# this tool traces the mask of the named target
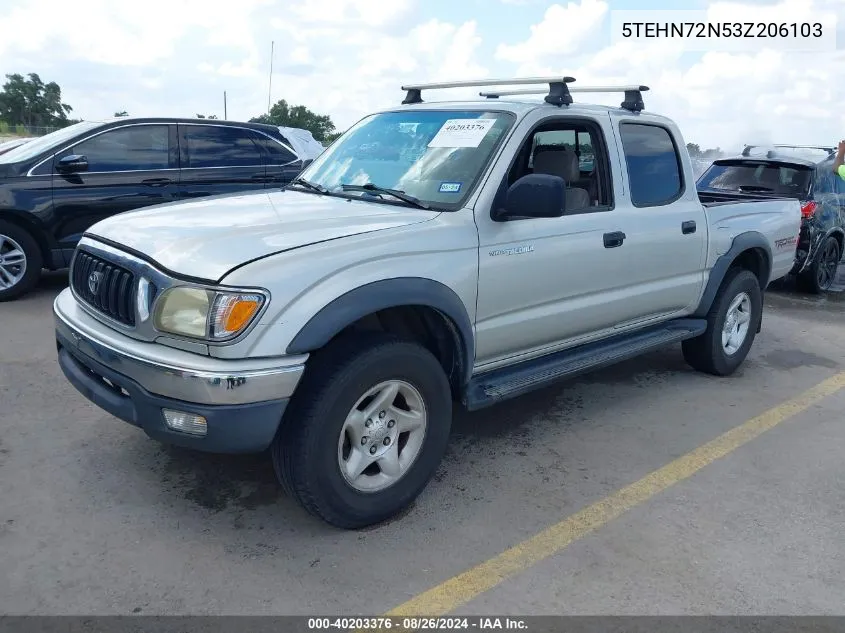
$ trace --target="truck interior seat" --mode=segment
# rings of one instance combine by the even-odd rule
[[[570,183],[580,180],[581,176],[578,158],[574,151],[567,149],[544,150],[534,156],[534,173],[560,176],[567,182],[566,197],[566,211],[591,207],[590,196],[587,190],[579,187],[571,187]]]

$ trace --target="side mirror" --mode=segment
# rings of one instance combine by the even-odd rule
[[[558,176],[543,174],[529,174],[520,178],[509,187],[505,195],[504,208],[497,210],[493,219],[497,221],[504,221],[516,218],[550,218],[563,216],[566,210],[566,183],[564,179]]]
[[[83,172],[88,170],[88,164],[87,157],[83,155],[77,155],[73,154],[61,158],[56,164],[57,171],[64,173],[74,173]]]

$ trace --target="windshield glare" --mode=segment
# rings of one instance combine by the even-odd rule
[[[697,184],[699,190],[703,189],[768,194],[801,198],[808,194],[812,173],[811,169],[802,166],[747,161],[749,162],[715,163],[702,175]]]
[[[0,163],[12,163],[26,161],[36,157],[45,151],[55,148],[67,140],[80,133],[98,126],[100,123],[90,122],[80,122],[35,139],[28,142],[6,153],[0,155]]]
[[[340,193],[343,185],[360,185],[371,183],[380,187],[400,190],[436,207],[458,207],[472,189],[515,117],[509,113],[484,111],[422,110],[376,114],[366,118],[351,129],[301,174],[304,179],[324,187],[330,191]]]

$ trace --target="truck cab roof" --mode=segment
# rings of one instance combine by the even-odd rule
[[[378,113],[415,110],[442,110],[503,111],[513,113],[519,118],[531,112],[538,110],[547,110],[560,113],[562,109],[557,106],[540,101],[532,101],[527,99],[505,98],[491,99],[481,98],[476,100],[457,100],[429,101],[417,104],[400,105],[381,109]],[[634,113],[621,107],[578,102],[565,106],[562,111],[570,115],[596,117],[611,113],[630,114]],[[666,123],[673,122],[668,117],[643,110],[635,114],[648,118],[653,121],[661,120]]]

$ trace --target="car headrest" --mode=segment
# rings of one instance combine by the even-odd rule
[[[560,176],[568,183],[580,179],[580,168],[578,158],[574,151],[567,149],[549,149],[539,153],[534,156],[534,173],[554,175]]]

